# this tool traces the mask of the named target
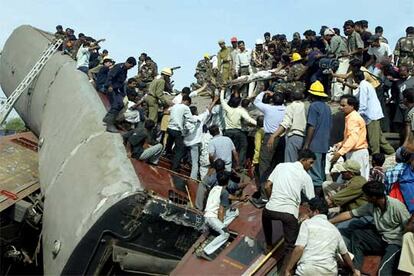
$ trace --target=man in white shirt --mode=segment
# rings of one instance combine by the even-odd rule
[[[244,41],[238,41],[238,46],[239,50],[236,56],[235,64],[235,68],[237,76],[242,76],[249,75],[252,73],[251,62],[252,57],[252,53],[250,49],[246,49]],[[242,97],[247,97],[248,93],[252,90],[254,89],[254,83],[249,83],[249,85],[243,85],[240,89],[240,93],[244,96]]]
[[[191,168],[191,172],[190,177],[197,180],[199,172],[199,161],[201,142],[202,141],[203,127],[209,118],[211,109],[219,98],[215,98],[204,113],[198,114],[197,106],[190,106],[190,110],[192,114],[192,119],[186,122],[186,129],[191,130],[184,138],[184,142],[185,146],[190,147],[191,161],[192,161]]]
[[[304,276],[305,275],[338,275],[336,255],[337,251],[341,255],[345,263],[352,271],[354,275],[360,275],[358,270],[355,269],[342,236],[336,227],[328,221],[327,217],[328,211],[328,207],[325,201],[319,198],[314,198],[309,201],[309,206],[311,211],[310,218],[302,222],[296,242],[295,247],[290,257],[286,267],[285,275],[291,275],[291,271],[297,262],[297,266],[294,275]]]
[[[284,256],[287,256],[293,248],[299,231],[298,217],[299,213],[299,206],[301,202],[301,192],[303,191],[305,196],[310,199],[315,197],[312,179],[307,172],[311,167],[316,158],[315,154],[309,150],[304,150],[299,153],[299,161],[291,163],[282,163],[276,166],[266,183],[266,190],[269,200],[264,209],[262,215],[262,221],[263,229],[267,246],[267,252],[270,252],[273,247],[272,234],[272,221],[276,220],[281,222],[283,227],[283,234],[285,242]]]
[[[214,125],[209,128],[210,135],[214,137],[209,141],[209,156],[210,162],[212,165],[216,159],[222,159],[225,163],[226,171],[231,172],[233,164],[232,159],[233,157],[235,165],[235,169],[238,170],[238,166],[239,162],[238,154],[234,145],[232,141],[229,137],[221,135],[219,129],[217,125]]]
[[[99,48],[99,45],[91,45],[90,41],[85,41],[79,48],[76,56],[77,60],[77,69],[85,73],[86,74],[88,74],[89,66],[89,60],[91,51],[92,51]]]
[[[367,52],[370,56],[370,58],[367,62],[365,66],[366,68],[370,69],[369,67],[374,64],[374,68],[372,70],[373,74],[377,76],[380,74],[380,70],[375,67],[375,64],[378,64],[385,59],[388,59],[390,62],[392,57],[392,53],[391,49],[387,43],[381,42],[380,41],[380,37],[377,35],[373,35],[369,38],[368,43],[369,41],[370,45],[368,48]]]
[[[222,172],[217,174],[217,180],[218,184],[211,189],[207,201],[204,215],[206,226],[221,234],[204,247],[202,257],[211,260],[210,255],[223,245],[227,241],[230,235],[226,227],[239,215],[238,209],[230,208],[230,195],[226,188],[230,178],[228,174]]]
[[[184,138],[186,130],[185,125],[187,121],[191,120],[192,116],[189,106],[191,103],[191,99],[188,95],[183,95],[182,103],[176,104],[171,108],[170,113],[170,117],[167,130],[168,135],[167,144],[175,144],[174,151],[174,155],[172,159],[172,170],[177,172],[180,168],[180,163],[185,151]]]
[[[231,138],[240,156],[240,165],[243,169],[244,166],[248,144],[247,143],[247,138],[246,134],[242,130],[242,121],[243,119],[250,124],[256,126],[256,121],[249,114],[246,109],[241,106],[240,105],[242,98],[234,96],[230,98],[229,102],[226,101],[224,97],[224,89],[220,93],[220,99],[221,105],[224,111],[225,127],[226,125],[225,135]]]
[[[358,111],[366,123],[367,131],[367,136],[370,150],[372,154],[380,153],[380,150],[383,150],[385,154],[389,155],[394,153],[395,151],[392,146],[388,143],[383,134],[381,128],[380,124],[380,120],[384,117],[377,94],[375,89],[369,82],[365,80],[364,71],[358,71],[354,73],[354,78],[356,82],[359,86],[356,96],[359,101],[359,107]]]

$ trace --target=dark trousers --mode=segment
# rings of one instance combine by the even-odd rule
[[[110,108],[108,112],[109,113],[116,115],[121,111],[124,106],[123,101],[124,96],[120,93],[116,92],[116,90],[112,91],[114,92],[108,92],[107,94],[110,105]]]
[[[262,144],[260,151],[259,164],[259,170],[261,190],[261,194],[262,198],[267,198],[264,191],[264,184],[269,176],[272,172],[276,165],[282,162],[284,162],[285,140],[284,138],[276,138],[274,141],[272,150],[267,147],[268,140],[272,134],[265,134],[263,139]]]
[[[181,160],[185,152],[184,138],[181,131],[175,130],[169,128],[168,127],[167,132],[169,136],[168,139],[171,139],[175,145],[174,150],[174,155],[171,161],[172,161],[172,170],[177,172],[180,168],[180,166]]]
[[[236,150],[239,154],[239,166],[244,169],[245,164],[247,149],[247,138],[246,134],[239,129],[230,129],[225,131],[224,135],[230,138],[233,142],[235,146]]]
[[[269,246],[273,245],[272,238],[273,229],[272,228],[272,221],[275,220],[281,221],[283,229],[283,233],[285,245],[283,256],[287,256],[293,249],[299,232],[299,226],[298,221],[292,214],[273,211],[267,210],[269,209],[264,208],[262,214],[262,222],[266,243]]]
[[[398,264],[401,246],[393,244],[389,244],[382,240],[381,236],[375,229],[369,228],[363,229],[358,229],[354,231],[351,237],[351,245],[350,251],[355,256],[353,261],[356,268],[359,269],[362,267],[364,255],[369,254],[374,254],[376,255],[381,254],[383,255],[378,273],[378,276],[393,275],[394,268],[396,268]]]

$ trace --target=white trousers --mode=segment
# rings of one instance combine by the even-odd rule
[[[357,162],[361,165],[361,176],[362,176],[368,180],[369,176],[370,165],[369,164],[369,156],[368,149],[360,149],[362,150],[358,150],[350,152],[346,154],[346,158],[347,160],[349,159],[353,160]]]
[[[344,87],[342,83],[337,82],[333,82],[332,85],[332,100],[337,101],[339,101],[340,97],[345,94],[349,94],[349,90],[351,90],[347,87],[343,88]],[[339,66],[336,72],[336,74],[346,74],[348,70],[349,66],[349,58],[339,58]]]
[[[224,221],[219,220],[218,218],[208,217],[206,219],[206,223],[208,227],[218,232],[220,235],[213,239],[209,244],[205,246],[204,251],[207,255],[209,255],[213,253],[219,248],[227,241],[230,236],[230,235],[227,231],[223,230],[223,228],[225,229],[239,214],[239,213],[238,209],[233,209],[235,210],[228,209],[225,214]]]
[[[403,239],[401,254],[398,269],[400,270],[409,273],[411,273],[411,275],[414,275],[414,233],[408,232],[404,234]]]

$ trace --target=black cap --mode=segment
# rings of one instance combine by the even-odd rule
[[[133,65],[134,66],[137,64],[136,59],[134,57],[130,57],[125,61],[128,63]]]
[[[57,24],[56,29],[63,29],[62,25],[58,25]]]
[[[414,34],[414,27],[412,26],[410,26],[406,28],[406,33],[409,34]]]

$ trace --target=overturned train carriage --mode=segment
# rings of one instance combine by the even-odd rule
[[[140,179],[140,175],[152,172],[138,171],[127,157],[121,136],[107,133],[102,124],[102,118],[105,113],[105,108],[96,92],[82,72],[75,70],[75,61],[57,51],[50,59],[44,68],[16,103],[15,108],[26,124],[39,139],[39,175],[41,191],[44,196],[43,237],[43,251],[44,273],[52,275],[66,274],[110,273],[116,265],[126,271],[168,274],[172,270],[198,237],[200,228],[203,222],[199,214],[169,200],[149,193]],[[21,26],[14,31],[4,46],[0,61],[0,82],[2,90],[9,96],[30,70],[53,39],[53,35],[29,26]]]

